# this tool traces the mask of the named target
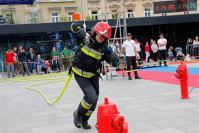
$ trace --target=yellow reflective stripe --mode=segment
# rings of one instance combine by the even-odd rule
[[[84,72],[82,73],[83,72],[79,69],[80,70],[76,69],[78,68],[72,67],[73,72],[78,75],[86,78],[90,78],[94,76],[95,76],[95,74],[87,72],[82,71]]]
[[[96,59],[99,60],[102,58],[102,54],[99,52],[89,48],[90,47],[85,46],[81,48],[81,51],[87,55]]]
[[[80,101],[80,102],[83,107],[84,108],[88,110],[92,107],[87,105],[82,101]]]
[[[87,116],[91,116],[93,114],[90,112],[88,112],[84,115]]]

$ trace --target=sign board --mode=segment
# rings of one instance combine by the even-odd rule
[[[154,10],[154,14],[165,13],[180,12],[192,11],[196,11],[197,9],[197,0],[164,0],[166,1],[162,1],[154,2],[153,4]]]
[[[0,5],[4,5],[15,4],[13,5],[22,4],[33,4],[35,0],[0,0]]]
[[[5,24],[5,17],[4,19],[1,15],[0,17],[0,24]]]

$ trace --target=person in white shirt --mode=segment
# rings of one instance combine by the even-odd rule
[[[193,54],[194,56],[198,56],[199,46],[199,37],[197,36],[196,36],[194,41],[193,42]]]
[[[151,46],[152,54],[154,62],[157,62],[158,52],[158,47],[154,39],[151,39]]]
[[[131,33],[128,33],[127,36],[127,40],[123,42],[125,43],[122,44],[122,51],[125,55],[127,60],[127,65],[128,79],[131,80],[132,80],[131,75],[131,68],[133,65],[134,76],[135,74],[135,79],[141,79],[138,75],[138,73],[136,69],[137,69],[136,58],[137,51],[136,50],[135,42],[136,41],[132,40],[132,36]]]
[[[141,67],[142,63],[143,65],[142,59],[142,55],[140,45],[141,45],[139,41],[137,40],[139,39],[135,39],[135,44],[138,58],[139,67]]]
[[[164,61],[164,65],[167,66],[167,59],[166,61],[167,56],[167,52],[166,48],[167,44],[167,39],[165,39],[163,33],[160,34],[160,39],[158,40],[159,54],[159,66],[161,66],[162,61]]]

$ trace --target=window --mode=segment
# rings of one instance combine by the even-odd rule
[[[118,18],[118,14],[116,10],[112,10],[112,19],[117,19]]]
[[[127,17],[129,18],[133,18],[134,17],[134,13],[133,10],[127,10]]]
[[[52,22],[55,22],[53,23],[58,22],[59,22],[59,17],[57,11],[56,13],[52,13]]]
[[[27,15],[27,23],[38,23],[39,19],[38,14],[34,13],[31,13]]]
[[[98,20],[98,12],[97,11],[93,11],[91,12],[92,16],[93,21],[94,20]]]
[[[69,12],[68,14],[67,12],[67,20],[69,21],[73,21],[72,15],[75,14],[73,12]]]
[[[145,8],[144,15],[145,13],[145,17],[150,17],[151,15],[151,9],[149,8]]]

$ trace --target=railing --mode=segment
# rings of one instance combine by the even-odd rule
[[[191,55],[189,56],[193,58],[194,56],[195,58],[198,57],[199,57],[199,45],[195,45],[191,44],[192,45],[187,45],[186,48],[186,54]]]
[[[73,58],[74,60],[73,56],[70,56],[66,58],[57,58],[57,60],[55,60],[55,64],[53,60],[44,60],[43,59],[42,64],[38,64],[38,62],[34,61],[30,61],[18,62],[18,61],[11,65],[13,66],[10,66],[14,68],[15,69],[13,71],[11,67],[9,70],[9,74],[10,73],[9,77],[16,76],[21,74],[25,75],[27,73],[29,76],[32,72],[30,71],[33,71],[33,74],[40,74],[45,73],[45,74],[53,72],[65,71],[66,70],[71,66],[72,66]],[[7,64],[1,60],[0,61],[0,79],[5,78],[7,78],[8,74],[7,75],[8,71],[6,70],[7,68]],[[44,67],[45,71],[43,69]],[[13,72],[14,71],[14,74]]]

